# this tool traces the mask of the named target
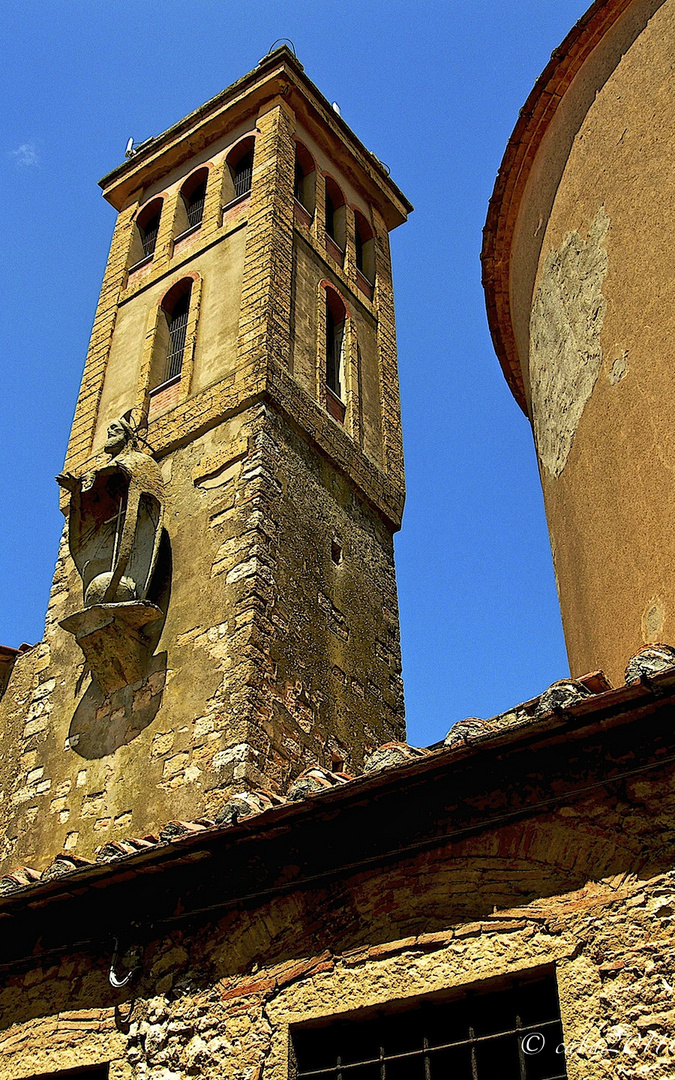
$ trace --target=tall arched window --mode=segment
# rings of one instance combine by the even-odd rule
[[[185,351],[192,290],[192,279],[188,278],[177,283],[169,292],[162,303],[156,334],[151,376],[151,391],[179,377],[182,370]]]
[[[250,136],[243,139],[233,147],[226,159],[227,168],[225,172],[224,181],[223,196],[225,205],[248,194],[251,191],[254,149],[255,141],[254,136]]]
[[[360,273],[372,284],[375,276],[374,242],[372,229],[365,217],[360,211],[355,210],[355,248],[356,266]]]
[[[152,201],[139,212],[136,221],[130,256],[132,269],[136,264],[150,258],[154,255],[162,212],[162,199],[157,199]]]
[[[208,168],[203,168],[190,175],[181,188],[180,197],[177,209],[176,224],[177,240],[183,233],[197,228],[201,225],[203,217],[208,176]]]
[[[343,423],[345,413],[344,402],[345,391],[344,380],[344,350],[345,322],[347,314],[345,306],[337,292],[331,288],[327,288],[325,317],[326,325],[326,407],[330,414],[336,419]]]
[[[343,251],[345,246],[345,201],[341,190],[336,182],[330,177],[326,177],[325,188],[325,228],[328,237]]]
[[[312,216],[315,208],[315,184],[316,172],[314,160],[308,150],[301,143],[297,142],[296,147],[294,184],[294,197]]]

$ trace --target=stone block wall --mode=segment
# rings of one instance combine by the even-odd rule
[[[359,768],[364,756],[386,740],[403,738],[404,729],[398,616],[391,530],[348,480],[273,407],[262,402],[163,458],[170,556],[165,552],[165,571],[171,582],[167,617],[144,679],[106,696],[86,671],[82,653],[58,623],[82,605],[82,586],[63,539],[50,600],[44,641],[17,660],[9,687],[0,704],[3,756],[0,768],[6,865],[22,862],[43,866],[61,849],[91,857],[96,847],[112,837],[158,830],[171,818],[213,816],[232,791],[259,786],[283,792],[300,770],[315,762],[330,768]]]
[[[482,909],[486,893],[473,905],[462,873],[424,860],[402,867],[395,893],[391,891],[392,876],[373,872],[334,889],[315,890],[311,896],[292,894],[248,911],[238,911],[193,933],[180,928],[149,942],[143,950],[141,979],[133,990],[114,991],[107,982],[113,942],[5,974],[0,995],[0,1077],[17,1080],[70,1068],[110,1062],[110,1080],[170,1080],[193,1075],[234,1080],[292,1080],[288,1044],[295,1025],[390,1008],[416,1007],[421,1001],[545,970],[556,970],[569,1080],[634,1079],[667,1080],[675,1065],[673,922],[675,876],[671,870],[645,876],[627,872],[591,881],[572,891],[536,897],[542,879],[515,831],[510,843],[522,856],[511,869],[476,858],[474,868],[487,890],[506,895],[516,882],[535,899],[512,893],[513,907],[499,907],[472,920],[470,908]],[[455,903],[461,889],[467,899],[461,919]]]

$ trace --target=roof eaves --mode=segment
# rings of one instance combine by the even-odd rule
[[[127,842],[137,848],[104,864],[77,859],[73,869],[49,880],[35,880],[0,898],[0,919],[22,909],[42,907],[71,894],[134,878],[139,874],[151,873],[212,857],[211,844],[219,838],[235,844],[284,832],[318,811],[339,813],[342,806],[369,800],[377,793],[422,779],[432,781],[447,768],[464,762],[466,767],[482,768],[484,755],[517,748],[519,743],[533,751],[570,738],[579,738],[633,720],[675,697],[675,669],[671,669],[618,688],[601,691],[571,705],[467,740],[461,745],[438,748],[381,771],[329,784],[297,801],[285,801],[229,825],[191,823],[194,827],[168,841],[160,842],[156,837]]]

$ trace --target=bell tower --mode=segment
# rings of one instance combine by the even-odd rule
[[[389,234],[412,208],[376,157],[365,149],[284,46],[265,57],[253,71],[160,136],[142,143],[100,185],[118,214],[60,485],[63,510],[69,522],[56,570],[43,643],[18,657],[2,703],[5,779],[14,795],[5,829],[11,861],[44,861],[61,847],[88,856],[121,828],[137,836],[172,819],[213,815],[232,792],[259,787],[280,792],[308,764],[347,770],[378,744],[405,737],[393,533],[401,526],[404,484]]]

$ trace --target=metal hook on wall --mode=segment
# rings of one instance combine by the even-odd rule
[[[131,984],[140,973],[142,966],[140,954],[140,950],[136,948],[130,949],[127,954],[131,960],[131,965],[125,975],[118,975],[117,970],[120,950],[119,947],[119,937],[114,937],[114,947],[108,977],[109,984],[115,989],[121,989]]]

